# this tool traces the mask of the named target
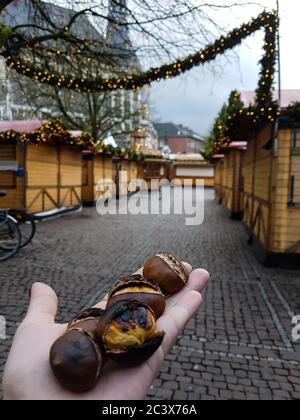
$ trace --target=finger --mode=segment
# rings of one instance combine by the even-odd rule
[[[42,283],[34,283],[31,290],[30,304],[28,310],[27,314],[24,321],[29,322],[40,321],[53,322],[57,311],[58,303],[58,299],[53,289],[47,285]]]
[[[183,264],[186,268],[189,274],[193,271],[193,269],[191,265],[189,263],[183,262]]]
[[[165,336],[162,344],[162,348],[165,356],[166,355],[186,325],[199,309],[203,299],[201,295],[198,291],[193,290],[188,292],[179,300],[177,304],[167,310],[165,314],[158,320],[157,327],[159,331],[165,331]]]
[[[196,291],[200,292],[203,290],[207,283],[210,277],[210,275],[206,270],[202,269],[197,269],[193,271],[192,271],[189,278],[188,282],[184,288],[179,292],[173,296],[169,298],[168,297],[167,303],[168,307],[171,307],[177,304],[183,296],[185,296],[187,292],[192,291]]]

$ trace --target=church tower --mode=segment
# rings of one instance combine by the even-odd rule
[[[108,25],[106,35],[106,43],[112,57],[117,63],[118,65],[126,67],[131,67],[131,69],[139,69],[139,63],[130,39],[129,30],[128,26],[126,25],[127,21],[127,17],[129,12],[127,8],[128,0],[109,0]]]

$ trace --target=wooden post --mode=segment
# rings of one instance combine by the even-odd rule
[[[58,207],[61,207],[61,149],[59,145],[57,147],[57,199]]]
[[[255,217],[254,213],[255,207],[255,192],[256,172],[256,161],[257,147],[258,135],[258,131],[259,130],[255,129],[254,143],[253,154],[253,164],[252,171],[253,169],[252,178],[252,184],[251,193],[252,197],[251,208],[251,212],[250,223],[252,235],[254,233],[255,223]],[[252,238],[251,236],[250,241]]]

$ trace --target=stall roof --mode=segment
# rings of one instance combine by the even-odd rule
[[[186,154],[178,155],[180,154],[176,155],[175,156],[175,161],[178,162],[192,162],[190,161],[197,162],[202,162],[205,160],[202,155],[198,154]]]
[[[0,132],[13,131],[19,133],[33,133],[41,127],[46,121],[35,120],[25,121],[21,121],[13,120],[11,121],[0,121]]]
[[[13,131],[17,133],[24,133],[29,134],[33,133],[43,126],[43,124],[47,123],[47,121],[33,120],[24,120],[20,121],[16,120],[12,120],[10,121],[0,121],[0,133],[2,132]],[[76,137],[80,137],[82,133],[82,131],[70,131],[71,136],[75,138]]]
[[[221,159],[225,158],[225,154],[214,154],[212,157],[212,159]]]
[[[228,147],[230,149],[239,149],[246,150],[247,148],[248,143],[244,141],[234,141],[230,143]]]

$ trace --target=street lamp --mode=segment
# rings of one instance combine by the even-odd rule
[[[281,63],[280,44],[280,29],[279,27],[277,32],[278,54],[278,95],[279,109],[281,109],[281,102],[282,98],[281,89]],[[278,17],[280,17],[280,9],[279,0],[276,0]],[[280,22],[279,23],[280,25]]]

